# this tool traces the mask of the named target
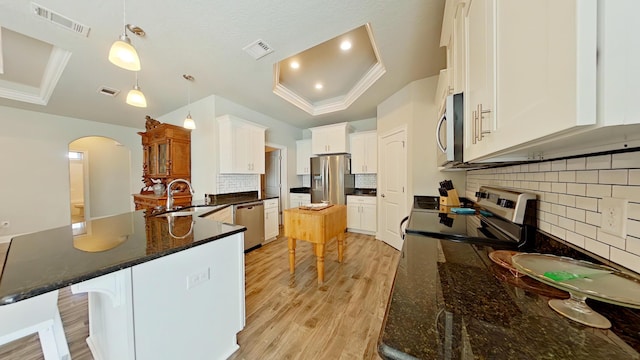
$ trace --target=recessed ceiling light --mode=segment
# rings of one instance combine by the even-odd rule
[[[315,88],[319,90],[323,88],[323,85],[320,83],[316,83],[315,86]]]
[[[341,41],[340,48],[345,51],[350,49],[352,46],[351,42],[346,40],[342,42]]]
[[[290,63],[290,67],[294,69],[298,69],[300,66],[300,65],[297,61],[293,61]]]

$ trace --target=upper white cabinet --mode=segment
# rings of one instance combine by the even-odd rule
[[[343,153],[349,152],[348,133],[349,128],[347,122],[337,124],[322,126],[308,129],[312,132],[312,154]]]
[[[297,165],[296,167],[297,171],[297,175],[310,175],[310,158],[312,153],[311,148],[312,139],[305,139],[301,140],[296,140],[296,155]]]
[[[470,0],[467,6],[466,13],[464,18],[465,44],[466,59],[465,64],[464,121],[465,136],[464,141],[464,160],[469,161],[477,158],[493,150],[496,138],[490,134],[496,129],[495,98],[495,64],[494,60],[495,34],[494,30],[495,12],[495,0]]]
[[[465,138],[465,161],[474,161],[510,148],[582,126],[595,124],[596,95],[597,5],[596,1],[518,1],[470,0],[465,19],[466,43]]]
[[[220,174],[263,174],[265,170],[265,133],[266,127],[229,115],[224,115],[217,118],[219,135],[220,152],[219,150],[220,168]]]
[[[368,131],[366,132],[362,132],[350,134],[351,166],[353,174],[373,174],[377,173],[377,131]]]

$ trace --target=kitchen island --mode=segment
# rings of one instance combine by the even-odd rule
[[[613,305],[593,300],[587,300],[588,305],[612,321],[612,329],[602,330],[588,327],[561,316],[547,305],[549,298],[567,298],[568,294],[527,277],[516,278],[507,270],[493,263],[487,255],[494,249],[490,247],[408,234],[405,241],[379,340],[379,354],[384,359],[640,359],[640,310]],[[588,256],[548,237],[537,234],[535,252],[549,253],[592,261]]]
[[[236,333],[244,327],[244,281],[243,228],[199,217],[217,209],[204,207],[182,210],[178,216],[152,214],[140,211],[92,220],[81,226],[68,226],[15,237],[10,244],[0,279],[0,305],[10,304],[71,285],[74,292],[89,292],[90,335],[87,341],[95,359],[172,359],[188,357],[194,359],[225,359],[237,349]]]

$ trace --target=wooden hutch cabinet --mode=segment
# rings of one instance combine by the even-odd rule
[[[138,132],[142,139],[143,153],[143,180],[144,185],[139,194],[133,194],[136,210],[166,205],[166,192],[161,195],[155,195],[151,186],[155,183],[161,183],[165,186],[173,180],[178,179],[184,179],[190,182],[191,156],[191,130],[175,125],[161,123],[147,116],[146,132]],[[174,184],[173,190],[181,190],[174,194],[174,205],[181,206],[191,205],[191,196],[184,183]]]

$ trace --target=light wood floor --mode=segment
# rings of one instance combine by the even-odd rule
[[[399,255],[398,251],[371,236],[349,233],[346,238],[345,261],[341,264],[337,262],[337,251],[335,239],[328,244],[325,260],[325,284],[317,286],[315,259],[309,242],[298,241],[296,256],[296,275],[290,276],[288,269],[287,241],[282,236],[245,256],[246,278],[246,328],[237,336],[240,348],[230,359],[234,360],[277,359],[380,359],[375,350]],[[88,319],[86,294],[72,295],[68,287],[60,290],[59,306],[72,358],[76,360],[88,360],[92,358],[85,340],[88,335]],[[0,360],[30,360],[43,359],[37,336],[33,335],[0,347]],[[6,251],[0,246],[0,261]]]

